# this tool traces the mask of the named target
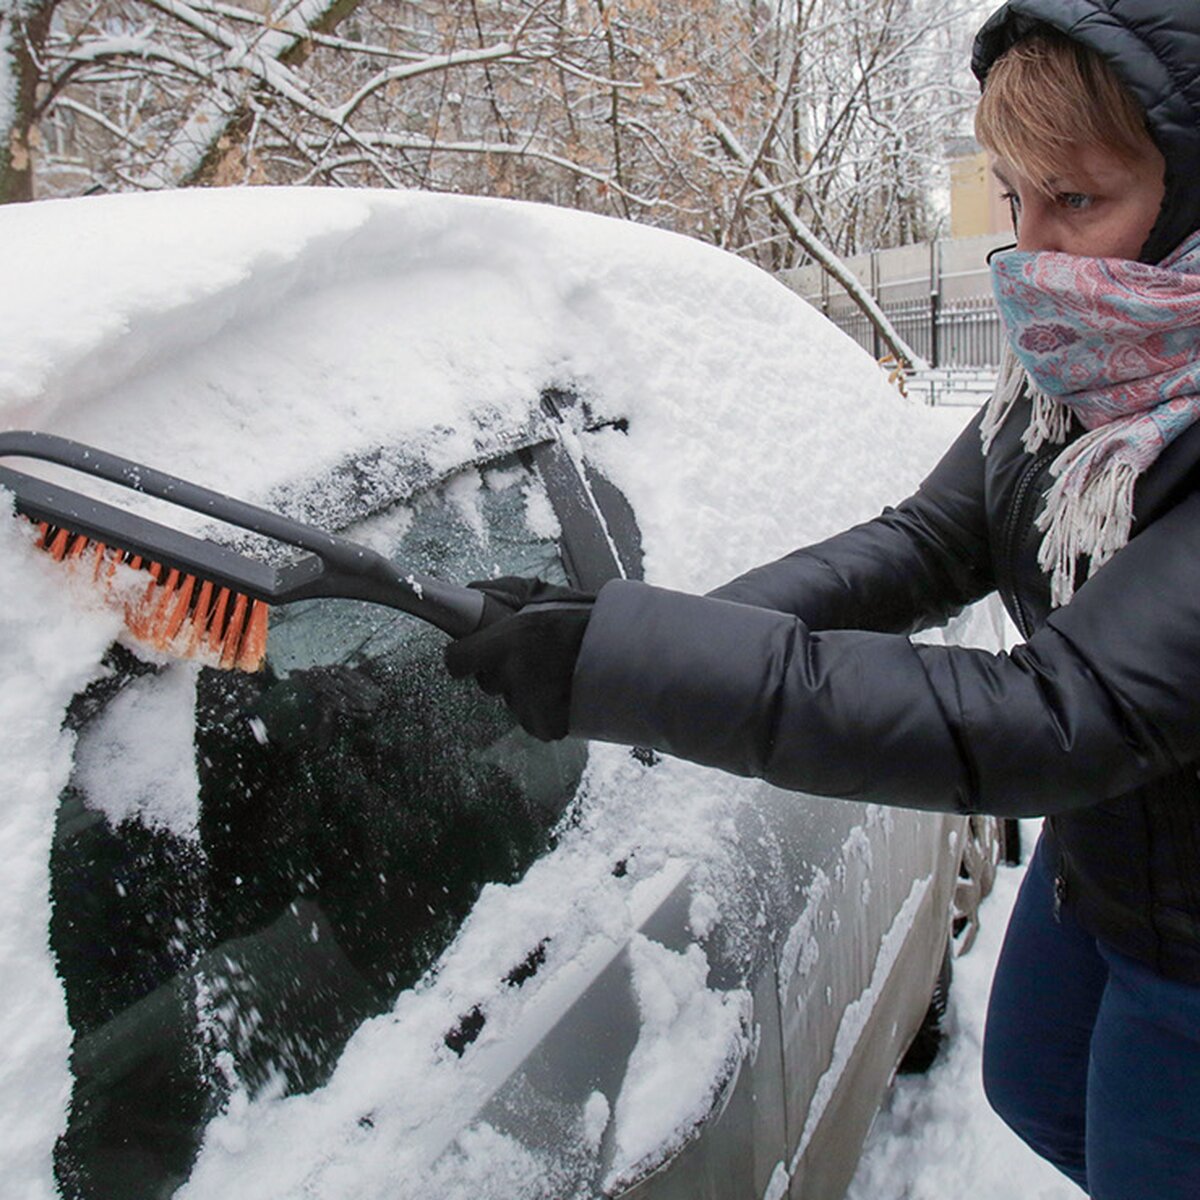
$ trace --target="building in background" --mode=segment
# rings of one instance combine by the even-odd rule
[[[950,139],[947,146],[950,181],[951,237],[956,238],[995,234],[1011,233],[1011,219],[1008,205],[1001,197],[1001,187],[989,168],[986,153],[973,137]]]

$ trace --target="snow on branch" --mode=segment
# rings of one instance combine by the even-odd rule
[[[875,299],[843,261],[816,236],[791,205],[772,187],[772,183],[755,156],[750,155],[736,135],[723,120],[710,110],[698,114],[715,135],[726,153],[766,195],[768,201],[795,240],[849,295],[871,323],[890,352],[899,362],[918,369],[927,365],[922,357],[916,354],[895,328]],[[696,100],[690,88],[681,85],[676,90],[687,105],[696,106]]]

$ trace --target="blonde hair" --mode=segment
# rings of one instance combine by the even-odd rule
[[[1041,30],[1018,41],[995,61],[988,73],[975,118],[976,136],[981,144],[1043,190],[1052,191],[1050,183],[1061,168],[1064,151],[1084,145],[1106,149],[1128,164],[1137,163],[1157,148],[1148,133],[1143,108],[1100,55],[1053,30]]]

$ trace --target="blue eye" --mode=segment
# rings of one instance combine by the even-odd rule
[[[1082,193],[1065,192],[1057,194],[1056,201],[1063,207],[1077,211],[1081,211],[1090,207],[1094,201],[1092,196]]]

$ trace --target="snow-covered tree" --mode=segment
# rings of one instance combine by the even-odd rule
[[[944,169],[943,139],[962,125],[976,98],[966,68],[966,43],[978,5],[971,0],[795,0],[791,6],[762,11],[747,43],[742,88],[757,98],[750,111],[731,121],[722,91],[714,93],[707,73],[693,85],[696,115],[719,114],[749,158],[730,152],[728,137],[718,137],[721,152],[741,163],[741,176],[722,215],[721,240],[732,248],[753,246],[765,265],[790,265],[796,244],[787,210],[801,216],[828,247],[842,254],[920,240],[935,234],[938,219],[929,198]]]

